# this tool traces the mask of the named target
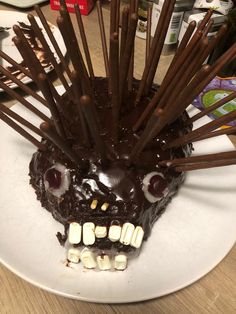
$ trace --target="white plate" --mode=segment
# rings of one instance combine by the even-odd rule
[[[9,5],[15,6],[21,8],[28,8],[37,4],[44,3],[42,2],[46,2],[49,0],[20,0],[22,1],[16,0],[1,0],[1,2]]]
[[[173,200],[162,217],[157,222],[148,241],[144,245],[139,257],[132,261],[125,272],[99,272],[82,270],[81,266],[77,269],[68,268],[63,263],[65,256],[65,251],[58,243],[55,234],[63,229],[40,204],[36,199],[34,191],[29,185],[28,166],[34,148],[12,130],[0,122],[1,146],[0,162],[1,166],[0,171],[1,184],[0,191],[0,261],[17,275],[37,286],[60,295],[80,300],[110,303],[118,303],[139,301],[162,296],[180,289],[194,282],[212,270],[225,256],[233,246],[236,238],[236,230],[235,226],[236,216],[236,166],[226,167],[188,173],[187,179],[177,196]],[[230,150],[234,147],[225,135],[217,138],[208,140],[197,145],[195,153],[204,151],[209,152]],[[38,124],[40,122],[19,105],[15,105],[13,109]]]
[[[12,41],[12,39],[15,35],[14,31],[11,28],[9,31],[0,33],[0,49],[14,60],[19,63],[23,60],[20,54]],[[23,22],[28,25],[30,24],[27,18],[27,14],[18,12],[6,11],[0,11],[0,16],[1,26],[6,27],[11,27],[19,22]],[[50,23],[51,30],[64,56],[66,52],[66,48],[62,37],[58,28]],[[48,43],[58,62],[59,60],[51,43],[45,31],[43,30],[44,35]],[[22,80],[26,85],[32,81],[29,77],[23,77]],[[9,63],[1,58],[1,66],[5,67],[9,66]],[[49,72],[53,70],[53,66],[48,66],[44,71]],[[15,88],[18,86],[12,82],[8,84],[11,88]],[[35,18],[41,28],[44,29],[38,17]]]

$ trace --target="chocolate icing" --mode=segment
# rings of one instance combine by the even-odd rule
[[[191,153],[192,145],[167,150],[163,150],[162,146],[167,140],[189,131],[190,127],[185,124],[188,117],[186,112],[172,124],[163,130],[141,154],[135,164],[129,166],[128,159],[131,151],[139,137],[139,133],[134,133],[132,127],[137,118],[148,103],[157,87],[154,85],[149,97],[144,97],[141,105],[135,107],[134,103],[138,82],[135,80],[133,91],[127,95],[126,100],[122,107],[121,118],[119,124],[119,139],[117,143],[113,136],[113,130],[111,101],[107,88],[107,79],[101,78],[96,78],[93,83],[95,95],[95,105],[101,134],[108,153],[108,160],[105,164],[101,162],[100,156],[90,145],[84,146],[80,131],[78,117],[75,113],[75,105],[65,100],[64,106],[69,108],[70,118],[64,117],[67,126],[66,133],[70,140],[73,151],[89,162],[87,170],[81,170],[79,165],[74,164],[56,147],[49,141],[43,138],[42,142],[48,147],[45,152],[38,151],[34,154],[30,163],[30,182],[36,191],[37,197],[41,202],[42,206],[52,213],[53,217],[64,225],[67,230],[69,222],[76,221],[82,224],[86,222],[93,222],[97,225],[110,227],[111,223],[121,224],[129,222],[144,227],[144,240],[149,236],[154,223],[162,213],[184,179],[184,175],[167,168],[159,168],[158,161],[187,156]],[[44,189],[44,173],[56,163],[60,163],[69,169],[71,182],[68,190],[59,198]],[[163,174],[164,178],[160,185],[160,190],[167,186],[169,191],[158,201],[152,204],[147,200],[142,189],[144,176],[152,172],[157,172]],[[93,246],[102,250],[114,248],[119,251],[128,251],[133,249],[118,242],[113,243],[107,238],[103,239],[97,239]],[[90,203],[95,199],[99,201],[96,209],[90,209]],[[101,210],[101,205],[106,201],[109,206],[106,212]],[[66,238],[59,234],[58,238],[62,244]],[[156,194],[161,195],[161,191]],[[60,113],[63,115],[64,110]]]

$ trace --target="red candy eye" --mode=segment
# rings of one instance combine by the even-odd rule
[[[167,187],[167,183],[165,179],[161,176],[159,175],[155,175],[151,177],[148,187],[148,192],[152,194],[154,197],[158,197],[158,198],[163,196],[163,192],[165,191]]]
[[[161,173],[155,172],[151,172],[144,177],[143,181],[143,185],[142,189],[146,198],[149,202],[154,203],[158,201],[162,198],[167,195],[168,191],[168,184],[163,174]]]
[[[44,175],[44,182],[45,190],[57,197],[61,197],[69,188],[70,182],[70,172],[65,166],[58,163],[56,163],[56,164],[47,170]]]
[[[62,178],[61,172],[57,170],[54,168],[50,168],[45,174],[45,179],[48,183],[49,184],[49,188],[58,189],[60,187],[61,183],[61,176]]]

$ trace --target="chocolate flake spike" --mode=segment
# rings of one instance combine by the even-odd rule
[[[115,137],[117,140],[118,134],[119,113],[120,106],[119,93],[119,46],[118,33],[114,33],[111,35],[110,42],[110,46],[111,50],[110,51],[111,65],[110,69],[111,73],[111,82],[112,102],[112,108],[114,121]]]
[[[196,170],[213,168],[218,167],[228,166],[236,164],[236,158],[232,159],[226,160],[221,160],[206,162],[197,163],[185,165],[176,166],[175,169],[175,171],[179,172],[183,172]]]
[[[96,3],[98,16],[100,32],[101,39],[102,45],[103,54],[104,62],[105,67],[106,77],[109,77],[109,67],[108,54],[107,49],[106,38],[104,24],[103,14],[102,11],[101,2],[98,0]]]
[[[137,14],[131,14],[130,23],[130,28],[129,26],[126,42],[124,53],[124,54],[120,62],[120,102],[122,102],[123,96],[125,91],[125,87],[127,75],[128,74],[129,66],[131,58],[134,45],[134,42],[137,24]]]
[[[236,159],[236,150],[235,150],[233,151],[232,151],[217,153],[201,155],[193,156],[182,158],[178,158],[170,160],[164,160],[158,163],[161,166],[173,167],[186,164],[190,164],[198,162],[203,162],[219,160]]]
[[[83,143],[85,147],[90,147],[91,145],[89,136],[88,129],[85,117],[84,117],[80,103],[80,98],[82,95],[82,93],[80,89],[80,81],[78,73],[75,71],[73,71],[72,74],[72,87],[74,92],[75,98],[75,103],[77,107],[82,134]]]
[[[176,1],[174,0],[170,0],[169,2],[168,0],[169,6],[167,12],[162,25],[160,35],[156,46],[155,53],[152,60],[145,87],[147,93],[150,89],[152,85],[155,75],[157,67],[159,63],[160,58],[164,43],[168,29],[169,25]]]
[[[80,51],[74,30],[70,17],[67,11],[62,11],[62,9],[60,10],[61,16],[57,18],[57,23],[66,45],[67,49],[69,55],[74,68],[74,70],[76,70],[80,76],[81,84],[82,86],[82,90],[90,94],[92,94],[91,89],[91,87],[87,71]]]
[[[207,133],[216,129],[236,119],[236,110],[234,110],[224,115],[219,118],[208,123],[197,129],[193,130],[193,131],[188,133],[188,134],[174,140],[164,146],[164,149],[173,147],[177,147],[181,145],[184,145],[202,136]]]
[[[83,47],[86,59],[89,73],[90,77],[90,78],[94,79],[94,73],[91,59],[90,52],[88,46],[87,40],[85,32],[81,15],[80,10],[78,4],[75,4],[75,7],[74,5],[77,21],[80,33],[80,35],[83,45]]]
[[[127,35],[128,29],[129,13],[129,9],[126,5],[123,10],[122,13],[122,17],[121,34],[120,52],[120,60],[123,57],[125,46]]]
[[[35,10],[46,32],[55,50],[58,57],[59,57],[60,61],[64,68],[69,78],[71,79],[71,72],[65,59],[58,45],[56,40],[48,23],[41,9],[37,4],[35,7]]]
[[[1,88],[12,98],[17,100],[18,101],[29,110],[39,117],[40,118],[45,121],[50,121],[50,119],[39,110],[36,108],[28,101],[23,97],[0,80],[0,88]]]
[[[23,66],[19,64],[14,60],[2,51],[0,49],[0,57],[4,59],[5,60],[19,71],[23,73],[28,77],[32,79],[32,76],[30,72]]]
[[[107,158],[105,149],[105,145],[101,137],[99,129],[96,118],[95,118],[92,106],[92,100],[90,96],[88,95],[83,95],[80,99],[80,104],[82,108],[82,110],[87,121],[88,126],[90,131],[90,133],[95,143],[96,148],[98,153],[100,154],[102,162],[107,160]]]
[[[146,41],[146,49],[145,62],[145,66],[147,63],[148,57],[150,53],[151,41],[151,27],[152,11],[152,6],[150,5],[148,5],[147,20],[147,24]]]
[[[47,100],[48,106],[50,110],[55,128],[60,137],[64,139],[66,138],[65,132],[61,117],[56,105],[56,104],[53,98],[48,80],[47,81],[47,76],[43,73],[39,73],[37,78],[39,83],[40,88],[46,100]]]
[[[33,51],[28,41],[19,26],[15,25],[13,27],[14,32],[18,35],[12,39],[14,43],[19,51],[25,63],[28,67],[33,77],[33,78],[37,85],[38,85],[37,78],[37,74],[41,72],[45,72],[44,68],[43,67]],[[53,87],[52,88],[53,95],[59,103],[61,98],[52,83],[49,84]]]
[[[120,20],[120,0],[117,0],[117,5],[116,20],[116,31],[119,35]]]
[[[159,108],[156,109],[154,113],[149,120],[146,126],[146,127],[142,133],[140,138],[136,144],[130,155],[130,162],[134,162],[137,157],[138,157],[140,153],[153,138],[160,132],[173,117],[175,113],[176,107],[171,107],[170,110],[163,110]],[[190,91],[195,88],[203,78],[204,77],[210,72],[211,67],[208,65],[204,65],[199,72],[191,82],[188,87]]]
[[[6,123],[7,125],[11,127],[17,132],[32,143],[33,144],[40,150],[44,151],[46,150],[46,146],[41,143],[16,123],[6,115],[4,113],[0,111],[0,119]]]
[[[72,97],[68,83],[65,78],[63,74],[63,72],[49,46],[38,24],[35,19],[35,18],[32,14],[28,14],[28,19],[35,34],[41,43],[42,46],[50,62],[53,66],[57,75],[64,87],[67,92],[70,96],[71,100],[72,98]]]
[[[47,138],[53,142],[69,159],[79,167],[82,169],[86,168],[86,163],[76,154],[74,152],[71,148],[66,141],[65,141],[54,131],[52,126],[48,123],[47,122],[43,122],[40,126],[40,130],[42,131],[46,138]]]
[[[29,129],[37,134],[42,137],[42,132],[32,124],[16,113],[9,108],[4,105],[5,104],[0,103],[0,111],[4,113],[12,118],[18,122],[25,126]]]
[[[19,87],[25,92],[29,95],[33,97],[45,106],[47,107],[47,104],[44,98],[43,98],[38,94],[31,89],[31,88],[26,85],[20,80],[16,78],[16,77],[3,67],[0,64],[0,72],[4,74],[5,76]]]
[[[153,60],[154,60],[154,56],[160,44],[159,39],[161,35],[165,19],[166,19],[168,10],[169,9],[170,1],[165,1],[163,5],[163,6],[157,27],[155,32],[150,51],[149,57],[142,76],[139,87],[136,97],[136,102],[137,104],[140,100],[143,94],[146,84],[147,80]],[[175,1],[171,1],[171,4],[175,3]]]
[[[189,123],[192,123],[204,116],[217,109],[225,104],[229,102],[235,98],[236,98],[236,91],[234,91],[227,96],[222,99],[219,100],[207,108],[206,108],[189,119]]]

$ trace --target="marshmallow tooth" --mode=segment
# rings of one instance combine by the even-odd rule
[[[137,226],[134,231],[131,241],[131,246],[135,247],[136,248],[140,248],[140,246],[141,246],[144,234],[143,228],[141,226]]]
[[[109,229],[109,231],[108,238],[113,242],[115,242],[119,240],[121,235],[121,226],[117,225],[111,225]]]
[[[96,267],[96,263],[93,252],[89,250],[86,247],[81,253],[81,261],[84,267],[90,269],[91,269]]]
[[[95,240],[95,227],[94,223],[91,222],[87,222],[83,224],[83,243],[86,245],[90,245],[94,244]]]
[[[71,248],[68,250],[67,257],[67,258],[70,262],[75,263],[79,263],[80,257],[80,250],[79,250],[76,248]]]
[[[70,244],[79,244],[81,240],[81,229],[82,229],[80,224],[76,222],[71,222],[73,223],[70,223],[69,227],[68,236],[68,240]]]
[[[123,254],[118,254],[120,255],[116,255],[114,261],[114,268],[117,270],[123,270],[127,268],[127,256]]]
[[[107,234],[107,228],[104,226],[96,226],[95,231],[95,236],[98,238],[105,238]]]
[[[97,258],[97,262],[99,269],[104,271],[105,270],[110,270],[111,268],[111,263],[108,255],[98,255]]]
[[[133,224],[127,222],[123,225],[120,239],[120,242],[125,245],[130,245],[133,234],[135,228]]]

